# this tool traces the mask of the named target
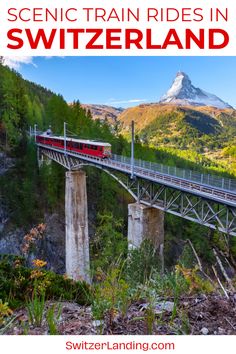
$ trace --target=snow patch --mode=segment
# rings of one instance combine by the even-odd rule
[[[188,75],[183,72],[178,72],[174,81],[171,87],[166,94],[161,97],[159,103],[164,103],[180,105],[185,105],[208,106],[212,106],[221,109],[234,108],[225,102],[215,95],[207,92],[199,88],[194,87]]]

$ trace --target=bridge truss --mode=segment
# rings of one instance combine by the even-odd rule
[[[87,166],[93,166],[102,170],[107,173],[121,184],[133,197],[137,202],[159,209],[172,214],[222,232],[236,237],[236,203],[231,201],[223,200],[217,200],[208,195],[194,191],[189,191],[157,181],[148,179],[144,176],[134,175],[133,179],[130,178],[130,169],[122,171],[122,169],[106,163],[101,163],[97,160],[63,152],[56,149],[48,148],[38,145],[39,162],[41,161],[40,156],[44,156],[58,163],[68,170],[75,170]]]

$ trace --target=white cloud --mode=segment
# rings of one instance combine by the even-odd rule
[[[14,56],[10,56],[12,57],[5,56],[4,59],[4,65],[6,65],[15,70],[19,69],[22,64],[29,64],[35,66],[33,67],[37,67],[37,66],[33,61],[33,57],[31,56],[20,56],[22,57]]]
[[[139,103],[147,101],[147,99],[137,99],[121,100],[109,99],[109,101],[105,104],[124,104],[135,103]]]
[[[13,69],[17,70],[24,64],[28,64],[33,65],[36,69],[37,67],[38,66],[34,63],[33,58],[35,57],[31,56],[20,56],[22,57],[14,56],[10,56],[12,57],[5,56],[4,59],[4,64],[8,66]],[[47,60],[49,60],[55,57],[56,56],[44,56],[43,58]],[[58,57],[62,59],[66,58],[63,56]]]

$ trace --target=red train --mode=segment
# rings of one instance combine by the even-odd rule
[[[99,142],[90,140],[77,139],[73,138],[66,138],[66,148],[68,151],[72,151],[83,154],[103,159],[105,158],[109,158],[112,156],[111,149],[111,144],[103,142]],[[64,149],[64,137],[56,136],[50,136],[46,134],[36,135],[36,142],[44,145],[48,145],[57,148]]]

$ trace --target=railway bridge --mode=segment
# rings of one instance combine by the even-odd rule
[[[140,160],[135,160],[133,156],[130,158],[113,154],[109,159],[101,159],[66,149],[66,143],[64,149],[53,146],[49,146],[42,143],[37,143],[39,163],[45,157],[58,163],[66,169],[66,195],[65,202],[66,224],[66,271],[68,275],[75,279],[83,278],[89,282],[89,248],[86,187],[86,177],[83,166],[93,166],[102,170],[111,176],[131,194],[136,202],[128,205],[128,237],[129,247],[139,247],[144,238],[151,238],[156,248],[162,251],[164,243],[164,212],[170,213],[183,218],[222,232],[232,236],[236,236],[236,180],[191,171]]]

